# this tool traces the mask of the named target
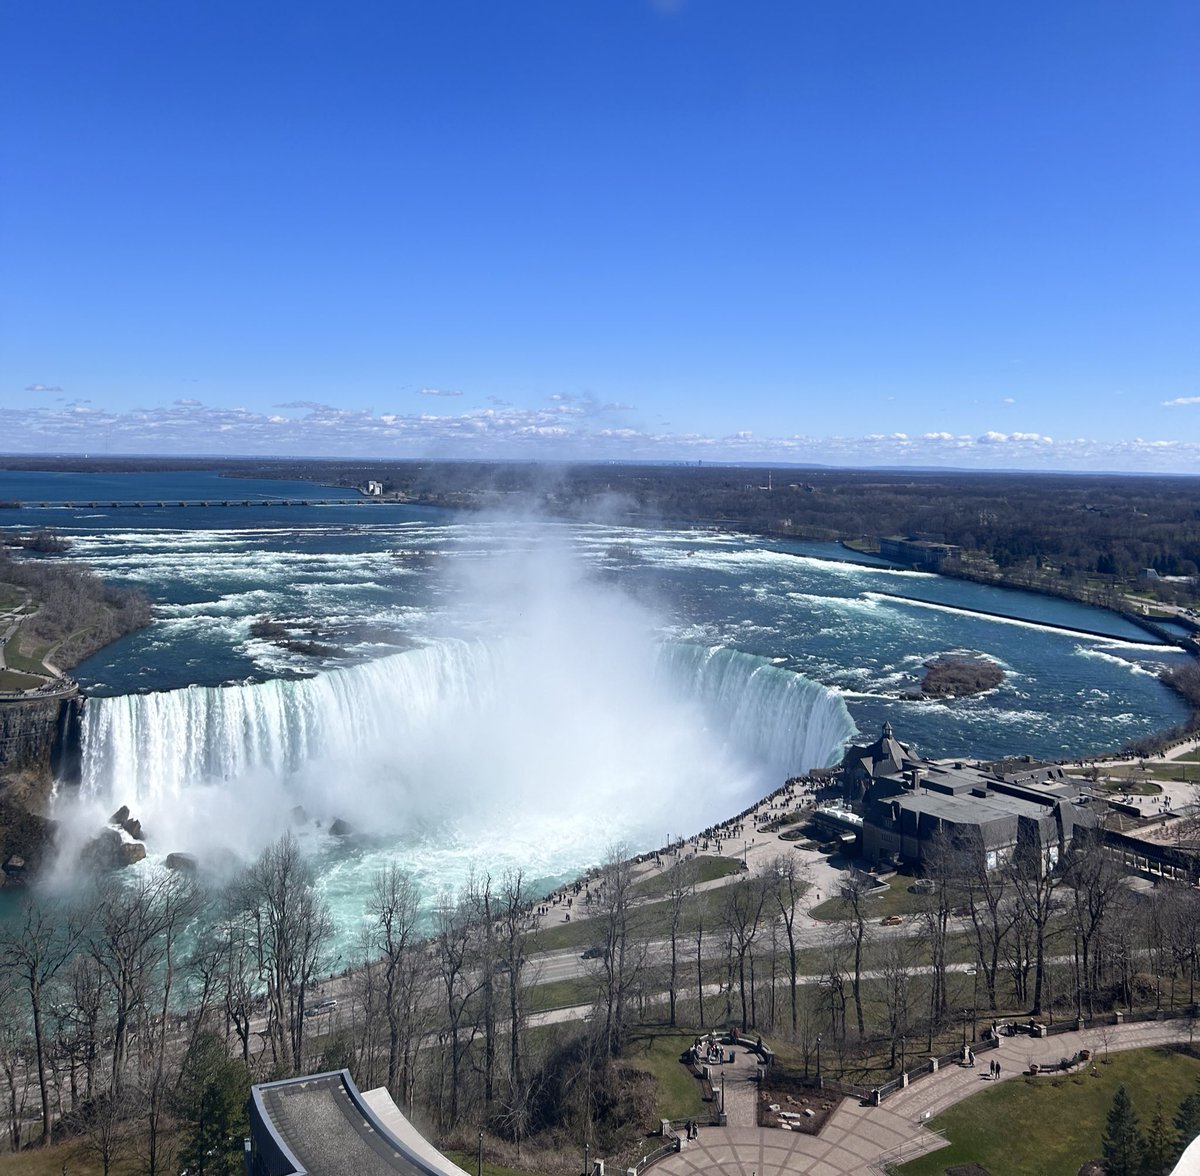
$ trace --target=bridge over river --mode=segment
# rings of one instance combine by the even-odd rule
[[[190,499],[86,500],[46,500],[2,503],[0,509],[20,509],[24,507],[42,509],[128,509],[209,507],[313,507],[317,506],[406,505],[409,500],[402,498],[384,498],[364,495],[356,497],[322,498],[282,498],[266,497],[239,499],[231,498]]]

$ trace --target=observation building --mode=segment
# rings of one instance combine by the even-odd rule
[[[246,1141],[245,1164],[247,1176],[469,1176],[431,1145],[398,1109],[385,1087],[360,1093],[347,1069],[252,1086],[249,1112],[250,1134]]]

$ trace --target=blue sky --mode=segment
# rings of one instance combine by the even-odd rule
[[[0,204],[0,451],[335,454],[393,457],[624,458],[1196,471],[1200,450],[1200,8],[1192,0],[970,3],[915,0],[501,0],[58,2],[8,5],[0,42],[0,133],[6,165]]]

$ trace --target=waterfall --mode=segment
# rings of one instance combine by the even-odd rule
[[[707,648],[683,643],[665,643],[660,646],[659,663],[676,687],[696,698],[710,724],[732,747],[764,764],[779,781],[814,769],[828,767],[839,758],[844,744],[857,730],[841,696],[797,673],[777,667],[765,659],[720,646]]]
[[[353,766],[370,750],[402,765],[410,746],[437,744],[452,754],[461,734],[472,727],[491,732],[515,728],[515,743],[544,742],[536,720],[555,725],[561,745],[572,746],[561,730],[565,723],[604,725],[605,690],[615,707],[627,686],[599,681],[577,700],[569,691],[589,673],[586,667],[531,668],[504,641],[447,641],[310,678],[89,699],[83,714],[81,791],[85,798],[141,805],[169,802],[193,785],[234,781],[254,771],[285,780],[315,761]],[[692,711],[713,739],[775,781],[833,762],[855,727],[839,695],[761,658],[726,649],[663,642],[651,654],[646,689]],[[617,712],[622,723],[652,725],[659,716],[640,699]],[[500,712],[489,728],[481,716]]]

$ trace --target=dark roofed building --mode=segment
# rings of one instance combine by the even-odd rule
[[[884,722],[880,738],[868,746],[852,746],[847,749],[842,762],[841,769],[846,799],[856,806],[861,803],[871,785],[878,779],[894,776],[910,770],[922,761],[911,753],[908,745],[901,743],[895,738],[891,722]]]
[[[467,1176],[429,1144],[401,1113],[385,1089],[359,1092],[348,1069],[253,1086],[251,1094],[249,1149],[245,1157],[248,1176]]]
[[[1061,768],[1024,759],[995,765],[923,760],[895,738],[890,724],[885,724],[880,739],[868,747],[849,749],[842,767],[847,794],[862,814],[862,855],[870,862],[890,860],[919,864],[926,858],[931,841],[939,835],[958,848],[977,853],[984,868],[997,869],[1019,854],[1052,869],[1070,846],[1077,827],[1094,825],[1092,814],[1079,803],[1078,787]]]

